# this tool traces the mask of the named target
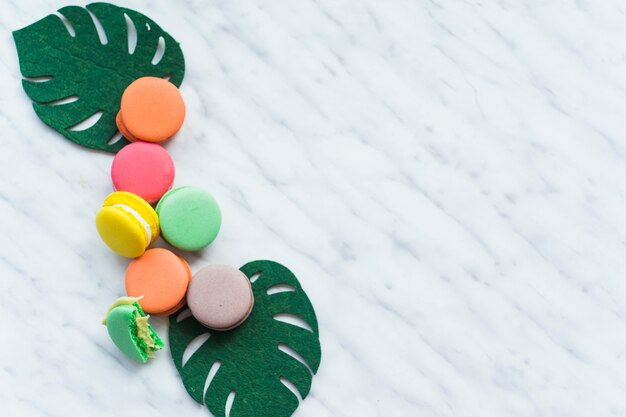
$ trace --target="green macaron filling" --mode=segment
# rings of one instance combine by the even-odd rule
[[[131,335],[134,335],[134,338],[137,345],[146,358],[152,358],[154,352],[162,349],[164,345],[162,341],[149,324],[148,322],[149,318],[143,311],[139,305],[135,303],[136,308],[134,325],[131,329]]]

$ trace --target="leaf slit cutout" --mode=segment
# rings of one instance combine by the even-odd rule
[[[194,338],[187,346],[183,354],[182,359],[182,366],[184,367],[187,362],[192,355],[210,338],[211,335],[208,331]]]
[[[301,355],[289,346],[283,343],[279,343],[278,345],[278,349],[286,354],[290,356],[302,364],[308,369],[312,376],[314,373],[309,365]]]
[[[47,82],[53,79],[53,77],[51,76],[49,76],[45,75],[47,76],[28,77],[24,77],[24,80],[31,82],[38,83],[42,83]]]
[[[94,13],[88,9],[87,10],[87,11],[91,18],[93,22],[99,38],[101,44],[104,45],[108,44],[108,38],[100,21]]]
[[[170,73],[168,74],[167,74],[164,76],[162,78],[168,81],[171,79],[172,74]]]
[[[252,284],[253,284],[258,280],[261,275],[261,273],[259,272],[254,274],[249,278],[249,279]]]
[[[156,65],[160,62],[163,57],[165,53],[165,40],[161,35],[158,40],[157,47],[154,55],[151,61],[152,65]]]
[[[122,133],[118,131],[118,133],[117,131],[106,144],[110,146],[113,145],[119,141],[123,139],[123,137]]]
[[[124,12],[124,16],[126,24],[127,31],[128,47],[128,52],[131,56],[135,51],[137,44],[137,30],[135,25],[131,18]]]
[[[287,284],[277,284],[267,289],[266,293],[268,294],[266,295],[271,295],[279,293],[288,292],[294,292],[296,288],[292,286]]]
[[[221,361],[219,360],[215,360],[211,367],[204,384],[202,398],[204,398],[205,403],[206,401],[206,394],[214,378],[218,371],[221,366]]]
[[[100,119],[104,111],[100,110],[83,120],[68,128],[67,130],[76,132],[79,131],[83,131],[88,129],[94,126]]]
[[[179,313],[176,318],[176,322],[178,323],[192,316],[191,310],[188,308]]]
[[[291,391],[298,400],[300,404],[303,400],[302,396],[301,394],[295,385],[291,381],[286,378],[282,376],[279,379],[281,383]]]
[[[237,393],[233,390],[232,389],[227,398],[225,406],[225,413],[226,417],[230,417],[230,413],[233,405],[236,394]]]
[[[55,106],[67,104],[77,101],[79,99],[79,95],[74,94],[67,97],[45,103],[47,105]]]
[[[274,320],[292,325],[302,328],[309,331],[313,333],[313,330],[309,324],[300,317],[292,314],[286,313],[278,313],[273,316]]]
[[[67,17],[59,12],[55,13],[55,14],[61,21],[65,27],[71,37],[74,38],[76,37],[76,33],[74,28],[72,24]]]

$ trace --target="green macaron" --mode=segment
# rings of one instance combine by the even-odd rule
[[[138,362],[144,363],[153,356],[153,352],[157,351],[163,348],[163,342],[148,323],[149,316],[144,313],[138,302],[140,298],[132,297],[120,297],[111,306],[102,322],[107,328],[110,337],[116,346],[126,355],[130,358]]]
[[[209,245],[216,238],[221,226],[221,212],[217,201],[207,192],[200,188],[189,186],[181,186],[168,191],[161,199],[156,208],[160,223],[162,237],[171,245],[182,250],[193,251],[201,249]]]

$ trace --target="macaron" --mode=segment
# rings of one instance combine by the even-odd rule
[[[138,362],[145,363],[149,358],[153,357],[153,353],[163,348],[164,344],[157,334],[148,323],[149,316],[146,315],[138,302],[138,298],[130,297],[120,297],[111,306],[102,322],[103,325],[106,325],[109,336],[120,351],[130,358]]]
[[[175,166],[169,153],[161,146],[157,144],[144,142],[136,142],[126,146],[119,151],[114,158],[111,167],[111,176],[114,190],[130,192],[139,196],[151,204],[155,204],[173,185],[175,174]]]
[[[249,279],[239,270],[230,266],[214,264],[204,267],[193,276],[187,292],[187,303],[193,316],[201,323],[210,329],[222,331],[234,328],[242,324],[251,312],[254,304],[254,297]]]
[[[125,257],[134,258],[142,255],[148,246],[159,237],[159,223],[157,214],[150,204],[137,195],[122,191],[118,191],[111,194],[105,199],[102,207],[96,215],[96,226],[102,240],[115,252]]]
[[[216,238],[221,226],[221,212],[217,201],[207,192],[199,188],[190,186],[175,187],[166,193],[161,199],[156,207],[156,211],[159,217],[162,237],[171,245],[182,250],[193,251],[206,247]]]
[[[165,316],[172,314],[181,308],[185,303],[185,297],[192,274],[186,261],[169,250],[162,248],[154,248],[148,250],[141,256],[133,260],[127,268],[125,281],[126,291],[129,296],[142,297],[138,302],[146,313]]]
[[[116,118],[117,127],[123,135],[131,142],[140,141],[159,143],[166,141],[178,132],[184,120],[185,114],[185,106],[181,93],[175,85],[164,79],[156,77],[140,77],[127,87],[122,95],[119,111]]]

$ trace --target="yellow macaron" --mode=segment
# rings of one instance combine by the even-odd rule
[[[96,227],[103,241],[115,252],[125,257],[134,258],[142,255],[148,246],[158,238],[160,232],[158,216],[150,204],[137,195],[127,192],[119,191],[111,194],[105,199],[102,207],[96,215]]]

